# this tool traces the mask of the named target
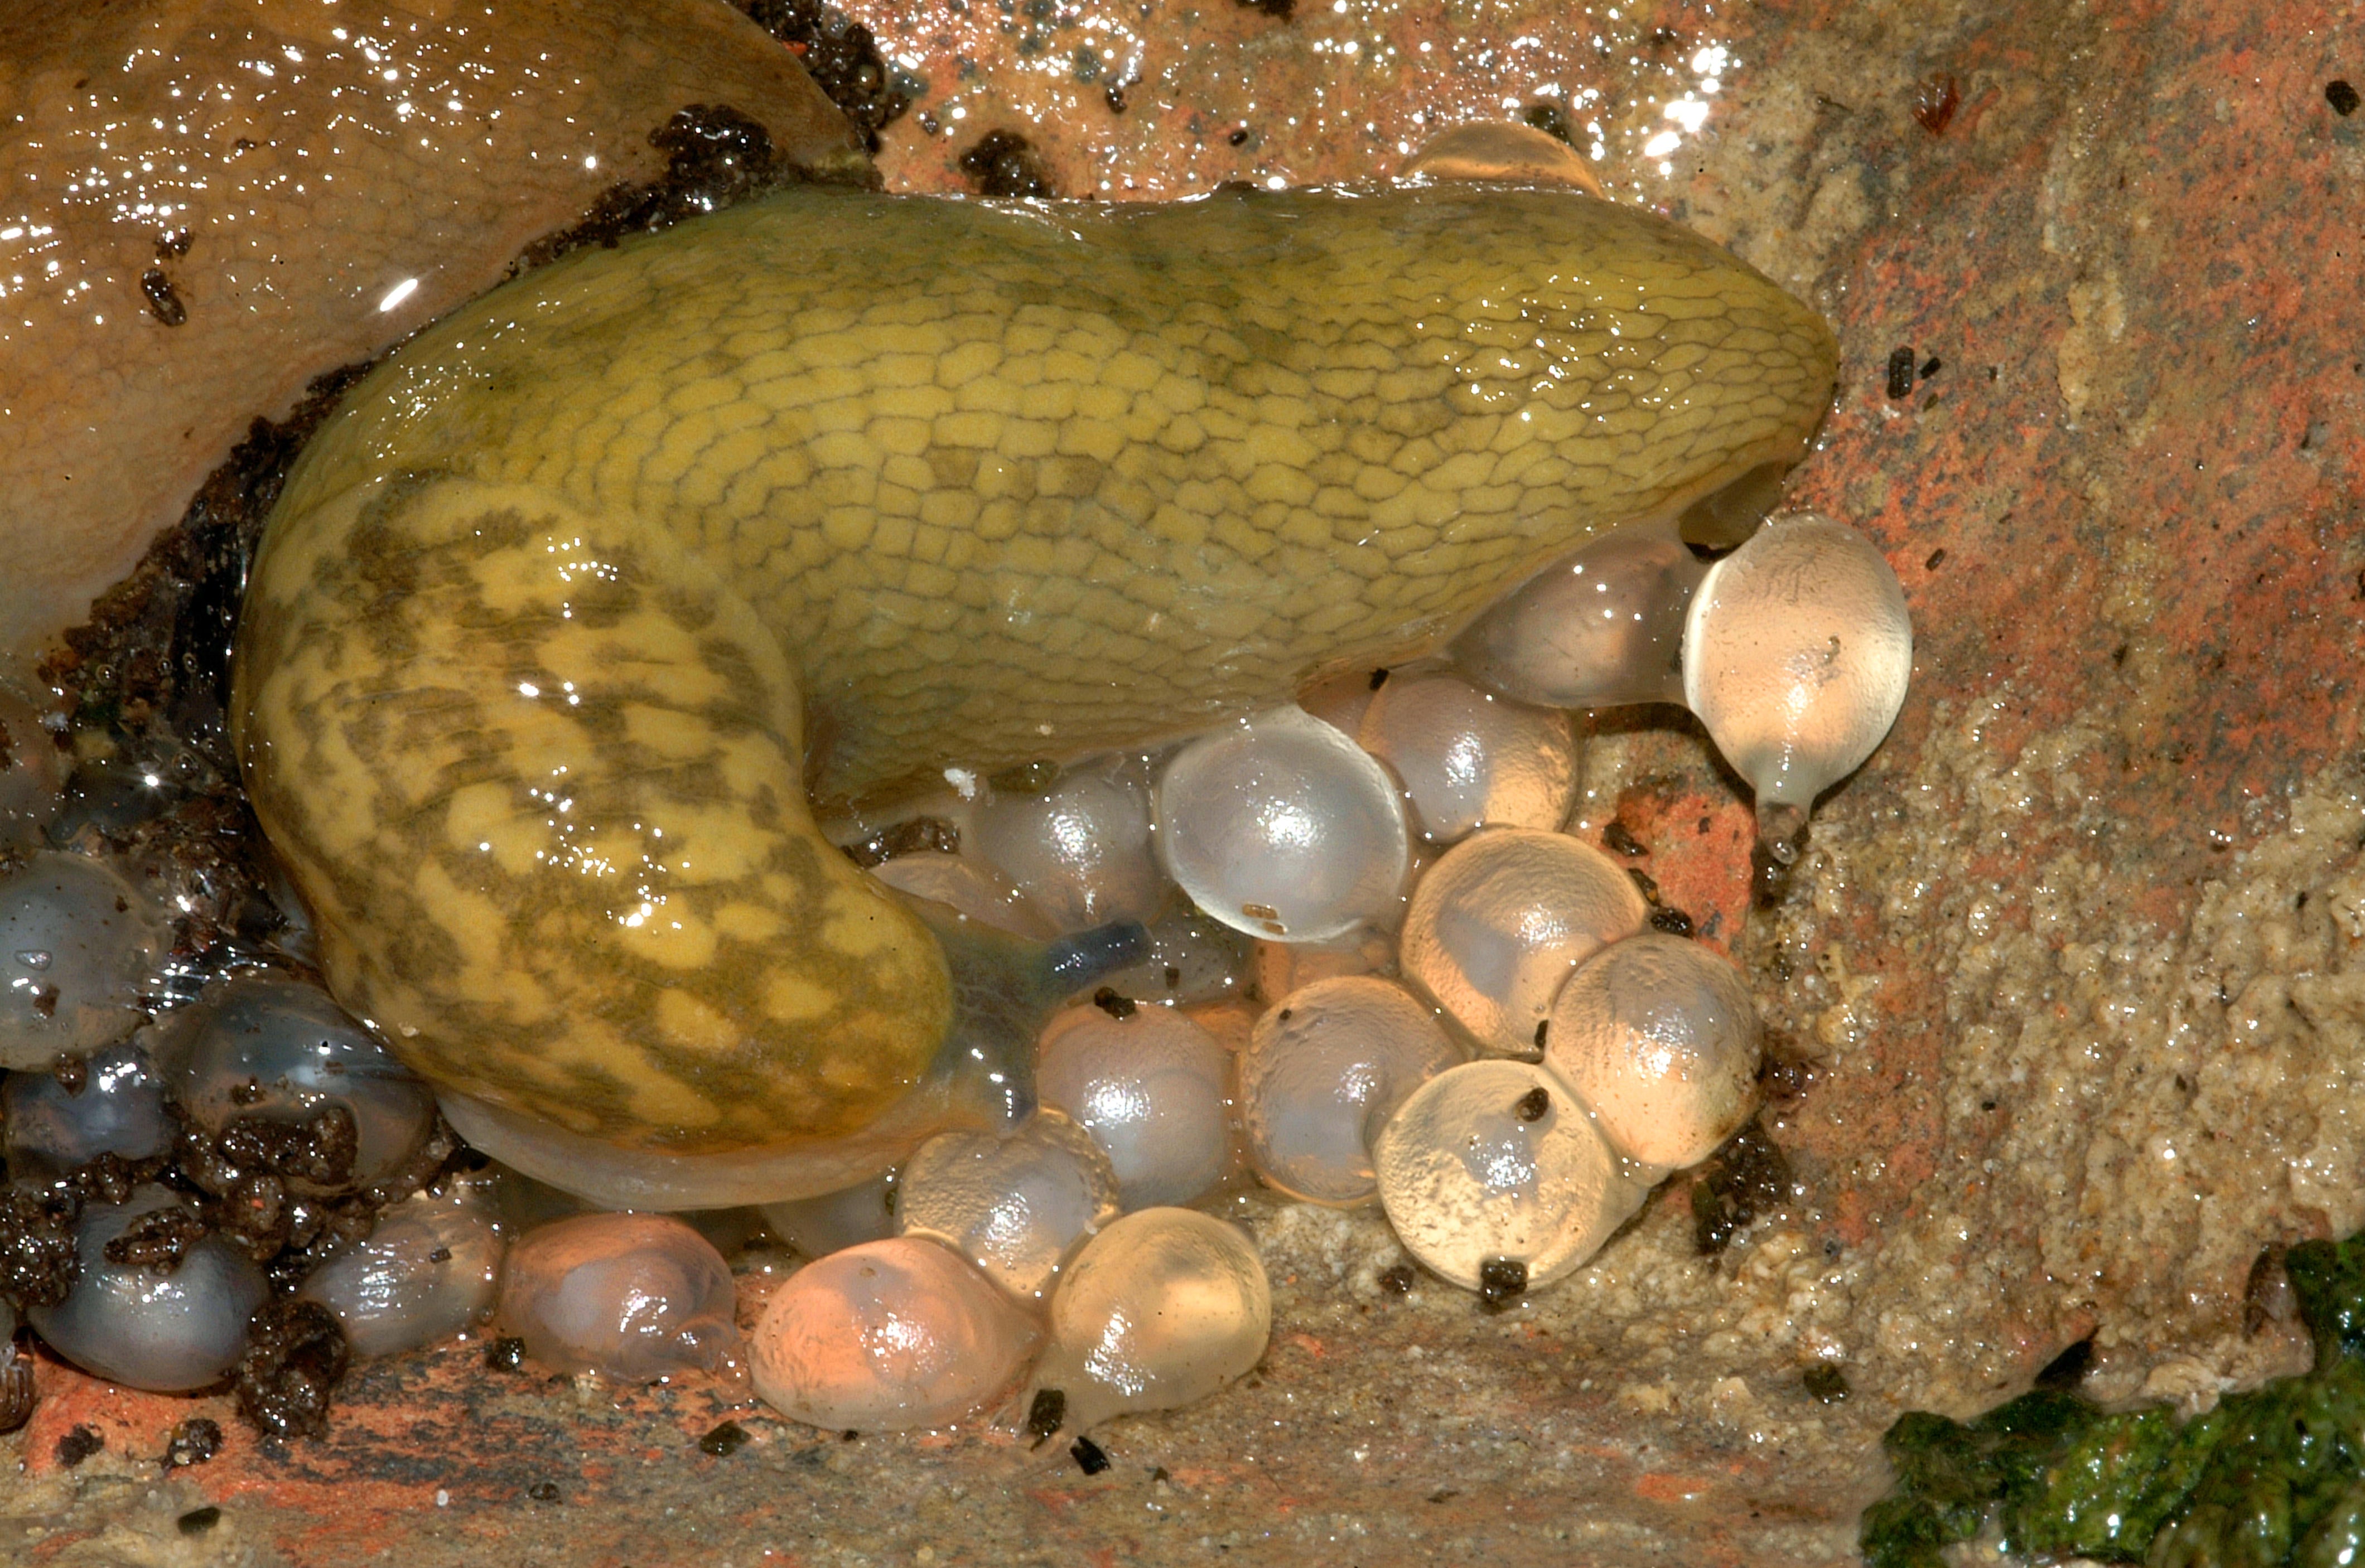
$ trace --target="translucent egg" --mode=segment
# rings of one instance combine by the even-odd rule
[[[1813,798],[1859,767],[1885,737],[1901,707],[1911,666],[1911,623],[1900,584],[1882,554],[1856,530],[1812,513],[1777,519],[1710,569],[1689,610],[1684,634],[1685,698],[1726,759],[1756,791],[1761,839],[1779,858],[1788,859]]]
[[[1389,679],[1375,695],[1357,733],[1361,745],[1392,767],[1403,785],[1414,827],[1431,843],[1450,843],[1485,824],[1555,829],[1565,820],[1575,795],[1578,773],[1577,745],[1565,714],[1493,696],[1452,674],[1440,672]]]
[[[713,1370],[736,1351],[733,1277],[719,1252],[689,1226],[667,1215],[595,1214],[560,1220],[532,1232],[511,1247],[500,1271],[498,1315],[502,1330],[521,1339],[528,1357],[563,1372],[593,1372],[629,1382],[648,1382],[688,1370]]]
[[[486,1206],[475,1193],[418,1193],[381,1213],[369,1235],[306,1276],[296,1294],[323,1305],[336,1316],[354,1357],[375,1357],[431,1345],[452,1338],[488,1317],[494,1307],[503,1242]]]
[[[146,1019],[139,1001],[169,947],[169,931],[144,894],[105,864],[77,854],[51,851],[36,854],[0,881],[0,1068],[45,1068],[59,1056],[81,1056],[124,1037]]]
[[[898,1172],[891,1170],[853,1186],[812,1197],[760,1205],[759,1211],[776,1237],[809,1259],[817,1259],[844,1249],[894,1235]]]
[[[1582,1098],[1612,1144],[1637,1163],[1664,1171],[1702,1160],[1739,1130],[1753,1107],[1759,1058],[1759,1027],[1744,978],[1732,964],[1693,942],[1646,933],[1602,951],[1579,968],[1563,990],[1552,1009],[1545,1060]]]
[[[1482,122],[1452,128],[1434,136],[1398,171],[1398,179],[1491,181],[1521,185],[1557,184],[1575,186],[1597,197],[1603,195],[1598,180],[1584,159],[1568,144],[1537,128],[1515,122]]]
[[[1176,1408],[1196,1402],[1255,1366],[1265,1350],[1271,1327],[1271,1289],[1250,1238],[1236,1226],[1195,1210],[1153,1208],[1126,1215],[1095,1236],[1073,1260],[1049,1305],[1050,1342],[1033,1379],[1038,1408],[1047,1391],[1058,1393],[1065,1428],[1082,1431],[1121,1413]]]
[[[1456,640],[1452,653],[1456,663],[1481,685],[1518,700],[1560,709],[1683,701],[1682,653],[1686,615],[1706,568],[1670,529],[1628,527],[1603,536],[1544,570],[1490,607]]]
[[[1052,921],[998,870],[967,855],[922,852],[898,856],[872,868],[871,876],[911,896],[941,903],[989,926],[1038,940],[1056,935]]]
[[[1631,880],[1605,853],[1572,836],[1522,828],[1483,831],[1447,852],[1415,885],[1398,948],[1403,970],[1486,1050],[1512,1055],[1538,1050],[1553,998],[1574,968],[1600,948],[1642,929],[1649,910]]]
[[[1059,931],[1077,931],[1114,920],[1149,920],[1169,899],[1171,888],[1152,850],[1150,798],[1146,769],[1138,758],[1122,757],[1093,761],[1062,773],[1038,794],[999,789],[977,813],[966,844],[1009,877]]]
[[[1257,943],[1255,973],[1258,988],[1264,996],[1279,997],[1321,980],[1357,975],[1392,975],[1396,968],[1396,940],[1393,933],[1366,924],[1339,937],[1322,943]]]
[[[51,1072],[10,1073],[0,1090],[0,1115],[5,1115],[5,1144],[9,1171],[19,1178],[55,1179],[106,1152],[134,1162],[170,1151],[178,1131],[164,1109],[165,1085],[138,1042],[128,1042],[95,1053],[84,1062],[80,1088],[71,1092]]]
[[[1639,1206],[1648,1189],[1621,1171],[1619,1160],[1570,1091],[1551,1071],[1533,1064],[1494,1058],[1455,1066],[1427,1081],[1407,1097],[1380,1133],[1373,1149],[1379,1197],[1399,1238],[1415,1258],[1448,1281],[1500,1301],[1579,1268]]]
[[[1401,801],[1385,770],[1341,731],[1284,706],[1197,738],[1169,761],[1155,790],[1160,854],[1175,879],[1200,908],[1255,937],[1296,941],[1327,939],[1388,908],[1407,872],[1409,840]]]
[[[1205,1028],[1171,1008],[1142,1004],[1122,1018],[1090,1005],[1068,1010],[1051,1020],[1040,1039],[1037,1085],[1041,1103],[1063,1112],[1085,1129],[1110,1159],[1127,1210],[1187,1202],[1207,1189],[1223,1174],[1230,1137],[1230,1057]]]
[[[950,1246],[1013,1295],[1027,1301],[1047,1294],[1064,1258],[1079,1239],[1115,1219],[1121,1209],[1117,1176],[1106,1155],[1088,1133],[1057,1110],[1045,1109],[1007,1137],[978,1131],[943,1134],[919,1148],[905,1167],[898,1218],[903,1234],[926,1236]]]
[[[1298,1198],[1343,1207],[1369,1201],[1376,1191],[1369,1143],[1407,1094],[1462,1057],[1428,1009],[1392,981],[1352,976],[1322,980],[1291,993],[1261,1018],[1239,1062],[1240,1104],[1250,1159],[1268,1183]]]
[[[833,1430],[901,1430],[946,1425],[983,1407],[1014,1386],[1040,1337],[1028,1316],[977,1271],[935,1240],[900,1236],[836,1252],[801,1269],[773,1296],[755,1333],[750,1356],[756,1392],[790,1418]]]
[[[1119,994],[1138,1000],[1185,1005],[1215,1001],[1240,994],[1249,983],[1254,963],[1255,946],[1243,933],[1209,916],[1182,899],[1175,899],[1147,928],[1150,950],[1142,961],[1109,974],[1099,982]]]
[[[123,1204],[93,1204],[84,1208],[76,1231],[81,1276],[62,1303],[28,1307],[27,1318],[58,1353],[95,1375],[152,1392],[183,1392],[218,1383],[233,1370],[244,1350],[251,1319],[270,1294],[261,1269],[243,1251],[216,1236],[191,1240],[170,1272],[141,1264],[108,1262],[105,1248],[136,1223],[172,1209],[195,1218],[185,1200],[162,1187],[141,1187]]]
[[[432,1126],[435,1106],[432,1091],[319,988],[304,982],[251,974],[216,981],[193,1003],[165,1017],[154,1033],[151,1055],[182,1107],[196,1124],[216,1132],[246,1116],[300,1125],[336,1106],[351,1116],[356,1137],[352,1185],[364,1186],[390,1176],[410,1159]]]
[[[0,843],[27,846],[39,841],[41,831],[59,816],[67,773],[66,754],[56,744],[55,734],[41,722],[42,712],[14,692],[0,687]]]

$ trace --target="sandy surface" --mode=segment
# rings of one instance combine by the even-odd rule
[[[1805,1191],[1712,1262],[1693,1254],[1686,1193],[1670,1190],[1583,1275],[1498,1317],[1432,1281],[1399,1296],[1374,1282],[1400,1257],[1378,1218],[1244,1202],[1275,1281],[1276,1334],[1264,1368],[1193,1411],[1114,1424],[1103,1476],[989,1436],[826,1439],[742,1411],[750,1445],[713,1458],[693,1441],[740,1404],[728,1387],[615,1394],[486,1372],[470,1346],[366,1369],[324,1442],[279,1450],[240,1432],[211,1465],[163,1479],[154,1457],[185,1402],[115,1393],[45,1363],[46,1405],[17,1443],[29,1473],[0,1501],[0,1558],[35,1562],[644,1564],[1267,1562],[1819,1563],[1849,1561],[1879,1431],[1906,1405],[1967,1411],[2016,1391],[2064,1346],[2094,1333],[2098,1394],[2202,1401],[2303,1355],[2266,1294],[2245,1326],[2245,1291],[2261,1248],[2365,1222],[2358,1140],[2365,1129],[2365,764],[2359,752],[2365,297],[2357,286],[2365,125],[2327,104],[2326,80],[2365,77],[2365,26],[2246,0],[2082,6],[1790,2],[1753,6],[1315,6],[1284,22],[1239,6],[958,2],[862,10],[925,90],[881,156],[891,184],[938,188],[982,128],[1024,126],[1058,189],[1184,193],[1228,177],[1315,179],[1384,168],[1429,125],[1558,100],[1610,185],[1725,241],[1833,318],[1844,351],[1841,402],[1797,495],[1869,531],[1897,566],[1917,619],[1916,685],[1890,742],[1819,812],[1813,850],[1781,907],[1743,920],[1746,812],[1695,734],[1645,718],[1598,726],[1586,825],[1631,828],[1665,896],[1743,955],[1765,1014],[1815,1070],[1769,1124]],[[1841,1364],[1855,1392],[1834,1406],[1807,1396],[1799,1371],[1818,1359]],[[78,1421],[108,1437],[106,1452],[62,1472],[53,1446]],[[1901,399],[1883,385],[1897,347],[1941,364]],[[1687,89],[1711,108],[1663,151],[1669,96]],[[196,1535],[175,1521],[203,1503],[223,1512]]]

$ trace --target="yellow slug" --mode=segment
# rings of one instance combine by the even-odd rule
[[[624,1148],[723,1153],[841,1137],[870,1124],[925,1074],[952,1016],[948,976],[935,937],[817,834],[807,799],[874,801],[953,765],[990,768],[1178,734],[1285,697],[1313,672],[1433,646],[1508,585],[1604,527],[1694,505],[1801,457],[1833,386],[1834,341],[1816,316],[1724,252],[1653,216],[1564,191],[1443,186],[1236,194],[1165,207],[977,202],[797,190],[533,273],[447,318],[382,365],[305,454],[266,532],[240,633],[237,733],[255,810],[314,910],[330,984],[429,1078],[499,1106]]]

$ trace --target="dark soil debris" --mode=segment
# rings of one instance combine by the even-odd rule
[[[177,1204],[150,1211],[133,1219],[119,1235],[105,1244],[104,1254],[108,1263],[139,1267],[166,1275],[177,1270],[189,1248],[207,1235],[206,1226],[196,1212]]]
[[[1111,1462],[1104,1450],[1089,1438],[1079,1436],[1070,1450],[1071,1457],[1086,1476],[1097,1476],[1111,1468]]]
[[[179,1533],[185,1537],[194,1537],[207,1533],[219,1524],[223,1511],[218,1506],[210,1505],[188,1511],[179,1516],[176,1524]]]
[[[668,158],[665,173],[646,183],[620,182],[600,194],[579,222],[532,242],[510,270],[513,276],[589,246],[612,247],[628,235],[662,230],[686,218],[721,209],[756,195],[808,179],[810,173],[777,155],[767,128],[728,105],[692,105],[679,110],[647,140]]]
[[[10,1186],[0,1203],[0,1293],[21,1305],[47,1305],[64,1300],[78,1274],[75,1229],[81,1204],[77,1193],[67,1184],[41,1187],[19,1183]]]
[[[1623,821],[1613,818],[1603,831],[1603,844],[1606,848],[1631,858],[1640,858],[1649,854],[1649,849]]]
[[[1409,1294],[1418,1281],[1416,1271],[1410,1265],[1399,1263],[1381,1271],[1376,1277],[1376,1283],[1384,1290],[1391,1294],[1401,1295]]]
[[[151,268],[144,271],[139,283],[149,312],[166,327],[177,327],[185,323],[187,317],[186,305],[178,296],[168,276],[159,268]]]
[[[970,178],[981,195],[991,197],[1017,198],[1048,198],[1056,194],[1036,151],[1024,136],[1000,129],[991,131],[960,155],[956,163],[962,174]]]
[[[1652,929],[1664,935],[1687,938],[1695,934],[1695,923],[1687,912],[1671,907],[1659,907],[1652,910],[1648,916],[1648,923]]]
[[[73,1468],[104,1450],[104,1439],[87,1425],[76,1425],[58,1439],[53,1451],[56,1462],[63,1468]]]
[[[485,1360],[489,1368],[499,1371],[514,1372],[521,1369],[525,1360],[525,1350],[523,1339],[513,1337],[501,1337],[495,1339],[488,1349]]]
[[[1133,1016],[1138,1005],[1134,999],[1124,996],[1109,987],[1102,987],[1095,991],[1092,999],[1093,1005],[1114,1018],[1122,1019]]]
[[[732,1454],[751,1440],[748,1432],[735,1421],[724,1420],[699,1438],[697,1445],[701,1452],[719,1458]]]
[[[1045,1388],[1037,1391],[1031,1402],[1026,1424],[1026,1434],[1035,1439],[1037,1446],[1057,1432],[1065,1422],[1067,1400],[1063,1390]]]
[[[1820,1362],[1804,1370],[1802,1381],[1806,1393],[1822,1403],[1836,1403],[1849,1397],[1850,1386],[1843,1371],[1837,1366],[1828,1362]]]
[[[1795,1180],[1788,1159],[1754,1119],[1703,1164],[1690,1189],[1695,1246],[1702,1255],[1714,1256],[1760,1215],[1780,1206],[1795,1195]]]
[[[12,1338],[0,1341],[0,1433],[16,1431],[30,1418],[38,1403],[34,1359]]]
[[[2359,90],[2347,80],[2336,78],[2326,83],[2325,89],[2326,100],[2337,115],[2346,118],[2355,113],[2362,101]]]
[[[175,1425],[169,1437],[164,1459],[167,1468],[185,1468],[207,1462],[217,1455],[222,1444],[222,1429],[214,1419],[199,1417],[186,1419]]]
[[[880,148],[880,130],[905,113],[913,100],[886,62],[870,29],[816,0],[734,0],[741,11],[794,51],[817,84],[846,118],[869,151],[875,154]]]
[[[235,1391],[240,1412],[261,1431],[281,1437],[317,1435],[324,1431],[331,1392],[348,1367],[350,1350],[340,1326],[328,1308],[314,1301],[285,1298],[265,1304],[251,1324],[248,1346],[236,1372]]]
[[[1479,1294],[1482,1308],[1491,1312],[1500,1312],[1508,1309],[1526,1292],[1528,1284],[1528,1267],[1524,1260],[1504,1258],[1487,1260],[1480,1269]]]

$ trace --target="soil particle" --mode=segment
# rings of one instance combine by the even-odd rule
[[[1132,1016],[1137,1010],[1138,1003],[1132,999],[1123,996],[1108,986],[1097,989],[1092,998],[1093,1005],[1114,1018],[1122,1019]]]
[[[815,0],[735,0],[741,11],[790,48],[823,91],[847,118],[869,152],[876,154],[880,149],[880,130],[906,112],[913,99],[886,62],[870,29]]]
[[[166,327],[177,327],[185,324],[187,319],[186,305],[178,296],[169,278],[161,268],[150,268],[143,273],[139,283],[149,312]]]
[[[1916,121],[1933,136],[1942,135],[1947,129],[1959,105],[1959,88],[1956,77],[1951,73],[1941,72],[1927,77],[1919,88],[1912,112]]]
[[[118,1236],[105,1244],[104,1254],[109,1263],[143,1268],[163,1275],[176,1271],[189,1248],[207,1235],[207,1228],[198,1215],[189,1208],[175,1204],[140,1215]]]
[[[1111,1462],[1104,1450],[1089,1438],[1079,1436],[1070,1450],[1071,1458],[1086,1476],[1097,1476],[1111,1468]]]
[[[219,1523],[222,1512],[218,1506],[206,1506],[180,1515],[176,1521],[177,1529],[184,1537],[195,1537],[207,1533]]]
[[[1606,848],[1631,858],[1639,858],[1649,855],[1648,847],[1622,820],[1612,819],[1603,831],[1603,844]]]
[[[1036,1392],[1030,1406],[1026,1424],[1026,1434],[1035,1439],[1037,1446],[1058,1431],[1065,1420],[1067,1401],[1063,1390],[1045,1388]]]
[[[516,1372],[522,1369],[525,1359],[523,1339],[513,1337],[502,1337],[495,1339],[488,1349],[485,1359],[488,1367],[495,1371]]]
[[[2344,118],[2353,115],[2362,100],[2358,89],[2346,80],[2337,78],[2326,83],[2325,98],[2336,113]]]
[[[957,854],[961,844],[958,825],[946,819],[925,815],[897,823],[844,847],[844,852],[858,866],[867,869],[899,857],[922,853]]]
[[[958,166],[983,196],[1011,198],[1048,198],[1057,195],[1031,144],[1023,136],[1005,130],[992,130],[958,156]]]
[[[86,1460],[104,1450],[104,1439],[93,1428],[85,1425],[76,1425],[57,1439],[54,1450],[55,1461],[62,1467],[71,1469],[78,1466]]]
[[[0,1434],[17,1430],[29,1419],[38,1403],[33,1358],[12,1338],[0,1340]]]
[[[78,1274],[75,1227],[82,1203],[71,1185],[35,1186],[19,1182],[8,1188],[0,1204],[0,1293],[21,1305],[46,1305],[63,1301]]]
[[[1493,1313],[1507,1310],[1527,1291],[1529,1268],[1523,1260],[1505,1258],[1487,1260],[1480,1269],[1479,1294],[1482,1307]]]
[[[278,1437],[316,1436],[324,1431],[331,1394],[349,1364],[349,1347],[332,1313],[316,1301],[284,1298],[268,1303],[258,1311],[250,1328],[249,1344],[236,1372],[235,1390],[239,1410],[258,1430]]]
[[[646,183],[620,182],[600,194],[579,222],[529,244],[510,271],[513,276],[588,246],[611,248],[628,235],[662,230],[688,218],[718,210],[771,189],[809,179],[807,173],[779,155],[765,127],[729,105],[691,105],[677,112],[666,124],[650,133],[649,143],[667,156],[666,172]]]
[[[697,1445],[701,1451],[712,1457],[725,1457],[734,1452],[749,1440],[749,1433],[735,1421],[724,1420],[699,1438]]]
[[[1803,1372],[1801,1380],[1806,1392],[1818,1401],[1827,1404],[1841,1402],[1849,1396],[1850,1387],[1844,1373],[1838,1366],[1828,1362],[1819,1362]]]
[[[185,1419],[174,1427],[168,1439],[164,1459],[167,1469],[187,1468],[209,1462],[219,1450],[222,1440],[221,1428],[214,1419],[200,1417]]]
[[[1689,1190],[1696,1249],[1701,1255],[1715,1256],[1757,1218],[1785,1204],[1795,1193],[1795,1182],[1788,1159],[1754,1118],[1701,1167]]]

